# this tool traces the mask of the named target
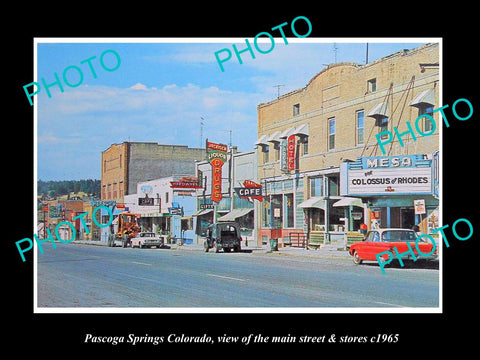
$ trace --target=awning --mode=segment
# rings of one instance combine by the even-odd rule
[[[213,209],[203,209],[201,210],[200,210],[193,214],[192,216],[200,216],[205,215],[211,212],[213,212]]]
[[[367,113],[368,118],[369,117],[372,117],[376,119],[379,118],[387,117],[388,115],[388,102],[383,102],[378,104]]]
[[[419,107],[424,106],[434,106],[435,104],[435,92],[433,88],[423,91],[414,98],[409,104],[411,106]]]
[[[364,206],[360,198],[350,197],[345,197],[335,203],[331,206],[338,207],[351,206],[349,205],[361,207],[363,208]]]
[[[267,142],[280,142],[280,138],[281,132],[279,131],[274,132],[268,139]]]
[[[235,209],[223,216],[218,218],[217,220],[220,221],[233,221],[238,218],[246,215],[254,209],[250,208],[248,209]]]
[[[289,128],[282,132],[280,136],[278,137],[282,139],[286,138],[294,133],[295,129],[296,128],[292,127],[290,128]]]
[[[254,146],[255,145],[269,145],[267,139],[268,139],[268,135],[266,134],[262,136],[255,142]]]
[[[296,129],[293,133],[294,135],[303,136],[309,136],[309,124],[307,123],[302,125],[301,125],[298,127]]]
[[[313,197],[299,204],[297,207],[302,208],[318,208],[324,210],[325,210],[325,201],[324,197]]]
[[[162,213],[158,213],[158,212],[156,213],[143,213],[139,214],[141,218],[142,217],[161,217],[163,216]]]

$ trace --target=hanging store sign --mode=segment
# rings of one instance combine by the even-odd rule
[[[223,164],[227,161],[227,153],[228,149],[226,145],[213,143],[207,141],[206,144],[207,154],[207,158],[208,162],[212,165],[212,192],[211,197],[212,201],[220,201],[222,198],[222,168]]]
[[[199,181],[199,177],[182,177],[180,180],[176,181],[171,181],[170,183],[170,187],[176,189],[198,189],[202,188],[202,186]]]
[[[234,189],[238,197],[243,198],[249,199],[251,202],[253,198],[254,199],[261,201],[263,201],[262,189],[262,185],[254,182],[250,180],[245,180],[243,184],[245,186],[243,187],[235,187]]]
[[[115,200],[91,200],[91,205],[94,207],[104,206],[109,207],[117,205]]]
[[[363,157],[354,162],[345,163],[347,168],[346,185],[346,192],[341,192],[346,195],[394,195],[417,194],[432,194],[432,159],[427,159],[422,155],[409,155],[407,156]]]
[[[296,140],[295,135],[290,135],[288,138],[287,143],[288,141],[287,148],[287,170],[295,170],[295,150]]]
[[[183,216],[183,208],[175,207],[169,207],[168,210],[169,211],[169,215],[178,215]]]
[[[415,215],[426,214],[426,210],[425,201],[424,199],[417,199],[419,200],[414,200],[414,205]]]
[[[280,158],[281,170],[283,171],[287,171],[287,156],[288,158],[287,149],[288,151],[287,139],[282,139],[280,147],[281,149]]]
[[[138,205],[141,206],[154,206],[154,198],[150,198],[147,196],[143,197],[145,198],[138,198]]]

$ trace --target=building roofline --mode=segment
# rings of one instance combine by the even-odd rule
[[[424,49],[435,46],[438,46],[438,43],[427,43],[411,49],[404,49],[391,54],[385,56],[376,60],[363,65],[358,64],[353,62],[348,62],[332,63],[328,65],[323,69],[311,78],[309,82],[302,88],[294,90],[280,96],[276,99],[263,103],[259,103],[256,108],[259,108],[274,103],[283,98],[289,97],[295,93],[302,92],[307,89],[310,84],[321,75],[334,68],[342,66],[349,67],[353,67],[358,70],[362,70],[366,68],[370,67],[384,61],[389,60],[396,57],[402,56],[411,55]]]

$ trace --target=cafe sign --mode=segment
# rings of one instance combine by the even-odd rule
[[[235,187],[234,189],[238,197],[243,198],[245,198],[251,201],[254,199],[261,201],[263,201],[262,189],[262,185],[254,182],[250,180],[245,180],[243,184],[245,186],[243,187]]]

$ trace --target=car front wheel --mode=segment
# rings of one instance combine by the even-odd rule
[[[353,258],[353,260],[354,264],[358,265],[362,263],[362,259],[361,259],[356,251],[354,251]]]

